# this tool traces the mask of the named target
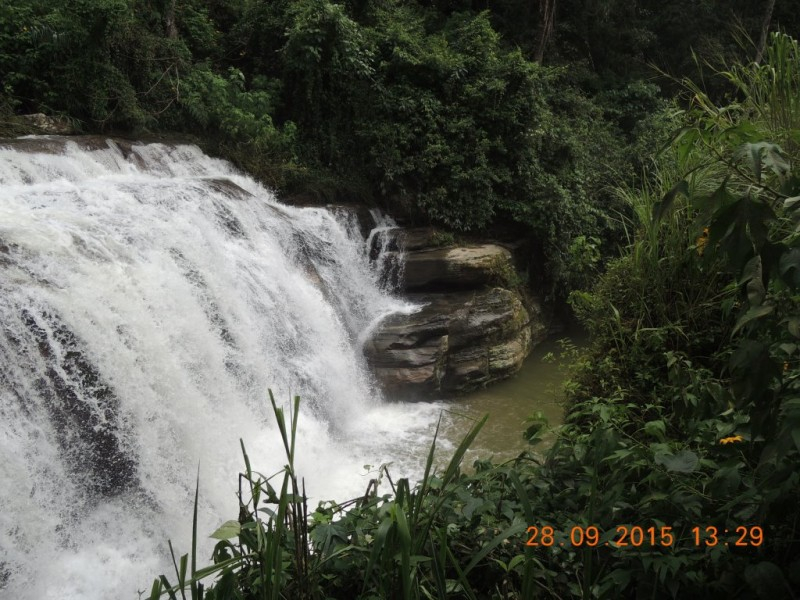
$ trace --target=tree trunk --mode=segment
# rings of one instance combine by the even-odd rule
[[[535,61],[541,64],[543,60],[545,49],[553,30],[556,5],[557,0],[539,0],[539,6],[540,24],[537,37],[536,48],[534,57]]]
[[[771,20],[772,15],[776,1],[777,0],[767,0],[767,7],[764,15],[755,61],[756,64],[760,64],[766,47]]]
[[[164,17],[166,34],[169,39],[176,39],[178,36],[178,32],[175,20],[175,14],[176,0],[168,0]]]

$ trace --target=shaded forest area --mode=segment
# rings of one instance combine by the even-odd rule
[[[716,65],[759,52],[768,29],[797,30],[799,18],[789,2],[566,0],[467,2],[284,0],[269,1],[191,0],[16,0],[0,6],[0,125],[10,134],[9,114],[38,112],[64,116],[83,131],[135,135],[170,131],[198,135],[208,150],[228,158],[289,198],[368,201],[420,224],[431,222],[459,232],[485,232],[499,223],[506,234],[529,239],[532,255],[548,266],[542,273],[551,296],[560,297],[592,280],[600,257],[615,253],[622,231],[619,215],[628,213],[612,188],[637,181],[653,150],[663,144],[675,126],[673,98],[683,77],[700,78],[692,52]],[[715,100],[733,92],[723,81],[704,79]]]

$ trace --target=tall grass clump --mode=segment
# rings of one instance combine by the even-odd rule
[[[509,571],[523,561],[511,562],[526,529],[525,515],[534,516],[518,502],[509,503],[508,472],[501,482],[493,468],[467,476],[461,472],[461,463],[468,448],[486,422],[486,416],[468,432],[441,473],[434,468],[436,434],[430,448],[421,481],[413,487],[407,479],[392,480],[388,470],[381,471],[391,485],[391,494],[377,496],[378,482],[373,480],[364,496],[341,504],[323,503],[310,513],[303,485],[294,469],[295,446],[299,399],[295,398],[289,420],[269,395],[288,461],[281,473],[267,477],[252,470],[248,454],[242,446],[245,469],[239,478],[239,518],[225,522],[210,536],[219,540],[212,554],[213,565],[198,570],[196,566],[197,528],[197,496],[195,502],[191,559],[187,554],[176,560],[173,552],[174,580],[162,575],[154,581],[149,598],[183,599],[285,598],[300,599],[349,598],[483,598],[486,585],[532,586],[533,570],[513,583]]]
[[[734,113],[733,119],[739,120],[743,118],[758,122],[766,131],[771,140],[782,145],[797,148],[800,125],[800,97],[798,93],[800,86],[800,47],[797,40],[784,33],[774,32],[771,36],[771,41],[766,50],[766,55],[763,63],[735,64],[720,73],[739,93],[741,100],[737,105],[738,114]]]
[[[198,538],[197,523],[198,488],[195,493],[191,561],[191,570],[187,572],[188,555],[181,556],[179,564],[175,559],[171,541],[169,545],[175,569],[175,583],[162,575],[154,581],[149,598],[155,600],[165,595],[174,600],[179,596],[184,600],[188,589],[192,600],[234,598],[240,598],[246,588],[250,597],[273,599],[288,597],[303,599],[311,597],[308,587],[312,577],[307,534],[307,506],[294,467],[296,431],[299,409],[299,398],[295,398],[288,422],[283,408],[278,407],[270,391],[270,399],[288,462],[278,474],[267,477],[253,471],[243,443],[242,448],[245,470],[239,477],[238,495],[240,508],[238,519],[226,522],[210,536],[219,540],[213,552],[213,565],[197,570],[196,551]],[[205,581],[212,577],[215,581],[207,589]],[[282,475],[277,486],[272,481]]]

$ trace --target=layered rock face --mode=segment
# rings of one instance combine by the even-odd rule
[[[395,279],[410,300],[425,305],[419,312],[409,315],[395,315],[381,322],[365,345],[364,352],[378,380],[389,393],[406,397],[416,397],[463,392],[507,377],[518,371],[533,345],[545,338],[547,328],[539,303],[530,298],[524,300],[517,291],[502,286],[515,273],[511,253],[497,244],[475,244],[459,246],[431,247],[442,238],[429,228],[398,230],[391,239],[381,242],[390,245],[389,251],[406,252],[402,269]]]
[[[511,255],[509,251],[495,244],[480,244],[482,245],[457,246],[445,248],[421,249],[409,252],[405,261],[402,283],[406,290],[422,290],[431,288],[474,289],[491,284],[496,279],[504,267],[511,269]]]

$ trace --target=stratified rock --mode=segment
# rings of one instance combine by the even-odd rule
[[[418,227],[416,228],[404,228],[398,229],[396,235],[398,247],[408,252],[424,249],[430,249],[443,246],[442,241],[444,238],[444,234],[434,227]]]
[[[387,391],[411,397],[467,391],[507,377],[517,371],[530,350],[532,342],[543,339],[546,329],[537,306],[532,320],[518,293],[502,288],[492,288],[480,291],[416,296],[412,300],[427,303],[419,312],[409,315],[393,315],[380,324],[365,347],[365,354],[378,380]]]
[[[384,236],[380,241],[380,247],[373,246],[369,248],[370,252],[401,252],[406,253],[421,250],[433,250],[443,248],[442,240],[446,239],[445,234],[433,227],[426,227],[408,228],[396,227],[386,231]]]
[[[401,283],[403,288],[410,291],[452,289],[472,289],[497,283],[505,273],[513,271],[510,252],[501,246],[493,244],[480,244],[443,248],[408,251],[405,257],[404,271]]]
[[[444,361],[449,347],[448,332],[451,316],[449,312],[461,303],[450,295],[433,298],[418,298],[414,300],[428,302],[421,310],[411,315],[392,315],[380,323],[365,346],[364,351],[377,378],[387,390],[398,391],[402,389],[439,389],[439,383],[444,373]]]

